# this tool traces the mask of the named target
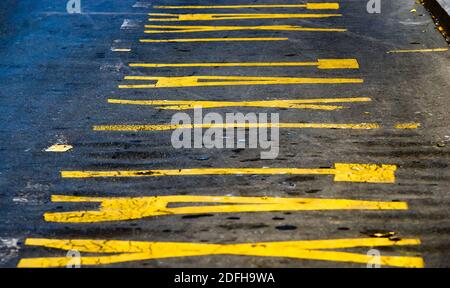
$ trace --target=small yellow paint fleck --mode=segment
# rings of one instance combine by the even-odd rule
[[[112,48],[111,51],[116,52],[129,52],[132,50],[128,48]]]
[[[44,150],[47,152],[66,152],[72,149],[73,147],[73,146],[65,144],[56,144],[51,146]]]
[[[395,125],[395,129],[418,129],[420,127],[420,123],[399,123]]]

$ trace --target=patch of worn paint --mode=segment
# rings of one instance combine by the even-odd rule
[[[61,171],[62,178],[90,178],[113,177],[150,177],[173,176],[190,176],[213,175],[334,175],[334,181],[343,182],[389,183],[395,183],[395,172],[397,168],[395,165],[390,165],[336,163],[334,168],[319,168],[315,169],[301,168],[206,168],[155,170],[128,170],[106,171]]]
[[[397,53],[420,53],[437,52],[442,52],[449,51],[449,48],[436,48],[432,49],[422,49],[404,50],[392,50],[387,52],[388,54]]]
[[[72,149],[73,147],[73,146],[66,144],[55,144],[45,149],[46,152],[66,152]]]
[[[259,257],[270,257],[341,262],[366,264],[371,258],[364,254],[332,250],[365,247],[387,247],[420,245],[420,239],[402,239],[395,241],[384,238],[364,238],[342,239],[312,240],[272,242],[262,242],[231,244],[214,244],[179,242],[146,242],[111,240],[90,240],[48,239],[30,238],[25,241],[25,245],[58,249],[67,251],[76,250],[82,253],[95,253],[108,255],[82,256],[80,260],[82,266],[92,266],[157,259],[217,255],[233,255]],[[17,266],[21,268],[38,268],[65,267],[72,258],[66,257],[43,257],[41,258],[25,258],[20,260]],[[388,266],[410,268],[421,268],[425,266],[422,257],[400,256],[391,256],[383,254],[379,258],[381,266]]]
[[[180,76],[182,77],[172,76],[167,77],[161,76],[125,76],[124,80],[145,81],[154,81],[157,83],[151,84],[141,84],[121,85],[117,86],[122,89],[140,89],[163,88],[190,87],[219,86],[253,85],[282,85],[305,84],[360,84],[364,82],[363,79],[353,78],[311,78],[289,77],[276,77],[226,76]]]
[[[247,212],[292,211],[331,210],[406,210],[408,207],[406,202],[389,202],[334,199],[292,198],[254,197],[196,196],[170,196],[138,197],[86,197],[55,195],[52,198],[52,202],[97,202],[101,204],[100,209],[96,211],[82,211],[47,213],[44,214],[44,220],[51,222],[76,223],[88,223],[110,221],[119,221],[137,219],[158,216],[187,214]],[[193,203],[197,204],[210,203],[215,205],[169,207],[169,205],[177,203]],[[230,205],[216,205],[220,203],[226,203]]]
[[[420,123],[399,123],[394,126],[395,129],[417,129],[421,126]]]

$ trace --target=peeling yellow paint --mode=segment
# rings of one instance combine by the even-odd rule
[[[340,17],[343,14],[288,14],[247,14],[207,14],[181,14],[159,13],[150,13],[149,16],[156,17],[158,18],[149,18],[148,21],[201,21],[224,20],[233,20],[256,19],[279,19],[318,18]]]
[[[257,101],[193,101],[185,100],[187,101],[159,100],[132,100],[108,99],[108,103],[112,104],[133,105],[142,105],[155,106],[155,108],[165,110],[184,110],[193,109],[197,107],[200,107],[204,109],[213,108],[236,107],[257,107],[278,108],[301,109],[324,110],[331,111],[345,108],[344,106],[330,105],[320,105],[317,103],[349,103],[370,102],[371,98],[361,97],[359,98],[331,98],[319,99],[297,100],[279,100]]]
[[[148,34],[167,33],[184,33],[207,32],[230,31],[259,30],[268,31],[294,31],[317,32],[344,32],[348,29],[338,28],[313,28],[291,25],[250,26],[186,26],[151,25],[145,25],[145,28],[152,30],[146,30],[143,32]]]
[[[394,126],[395,129],[418,129],[420,127],[420,123],[399,123]]]
[[[325,169],[321,168],[316,169],[300,168],[205,168],[183,169],[153,170],[128,170],[106,171],[61,171],[62,178],[89,178],[112,177],[150,177],[173,176],[190,176],[213,175],[334,175],[334,181],[351,182],[384,183],[395,183],[395,172],[397,168],[395,165],[360,164],[336,163],[334,168]]]
[[[154,6],[155,9],[234,9],[257,8],[305,8],[309,10],[335,10],[339,9],[339,3],[307,3],[303,4],[265,4],[243,5],[191,5],[169,6]]]
[[[110,221],[120,221],[167,215],[214,213],[223,213],[291,211],[332,210],[406,210],[408,206],[406,202],[392,202],[366,201],[339,199],[288,198],[258,197],[238,197],[216,196],[176,196],[132,197],[84,197],[55,195],[51,197],[53,202],[97,202],[101,204],[100,209],[96,211],[82,211],[47,213],[44,214],[44,220],[51,222],[76,223],[88,223]],[[172,208],[168,206],[175,203],[226,203],[230,205],[220,205],[186,206]]]
[[[183,76],[179,77],[173,76],[166,77],[160,76],[125,76],[124,80],[147,81],[153,81],[157,82],[153,84],[121,85],[117,86],[122,89],[140,89],[163,88],[190,87],[217,86],[255,85],[276,85],[309,84],[359,84],[363,83],[363,79],[351,78],[308,78],[286,77],[260,77],[238,76]]]
[[[73,147],[73,146],[66,144],[55,144],[44,150],[47,152],[66,152],[72,149]]]
[[[92,240],[88,239],[78,240],[28,238],[24,244],[28,246],[37,246],[68,251],[73,249],[82,253],[80,260],[82,266],[93,266],[156,259],[216,255],[232,255],[262,257],[274,257],[296,259],[356,263],[367,264],[372,257],[365,254],[340,251],[334,251],[331,249],[343,249],[363,247],[387,247],[420,245],[420,239],[401,239],[397,241],[393,241],[386,238],[364,238],[342,239],[312,240],[273,242],[262,242],[231,244],[217,244],[174,242],[147,242],[112,240]],[[65,267],[74,259],[67,257],[43,257],[41,258],[25,258],[20,260],[17,266],[21,268],[38,268]],[[388,266],[410,268],[424,268],[424,262],[421,257],[399,256],[390,256],[383,253],[379,258],[381,266]],[[83,256],[88,253],[107,254],[94,256]]]
[[[140,39],[139,41],[142,43],[170,43],[191,42],[223,42],[246,41],[285,41],[289,40],[288,38],[278,37],[256,37],[252,38],[192,38],[170,39]]]
[[[154,68],[175,67],[282,67],[311,66],[316,67],[319,69],[359,69],[359,65],[357,59],[318,59],[318,62],[250,62],[228,63],[130,63],[129,66],[132,67]]]

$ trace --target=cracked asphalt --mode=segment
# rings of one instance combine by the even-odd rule
[[[0,267],[65,267],[67,250],[81,251],[82,265],[100,267],[365,267],[368,249],[379,248],[383,267],[449,267],[450,251],[450,129],[450,54],[447,44],[427,11],[413,0],[383,0],[380,14],[367,14],[365,0],[341,0],[339,9],[275,8],[271,7],[155,9],[159,5],[249,5],[300,4],[292,1],[194,1],[82,0],[82,14],[67,14],[65,1],[7,1],[0,2],[0,131]],[[203,109],[207,112],[279,113],[281,123],[316,123],[319,128],[280,128],[280,150],[277,159],[261,160],[260,149],[173,149],[170,131],[147,131],[152,129],[123,129],[123,125],[169,125],[173,114],[180,111],[145,105],[127,105],[112,103],[108,99],[142,101],[232,101],[236,106]],[[126,77],[188,77],[215,76],[359,79],[358,83],[288,84],[279,79],[271,85],[258,84],[205,86],[201,80],[189,86],[169,81],[170,86],[143,89],[123,86],[142,84],[156,85],[160,82],[127,79]],[[149,13],[195,14],[212,13],[284,14],[288,13],[343,14],[335,17],[220,20],[148,21]],[[286,25],[346,31],[257,30],[162,33],[144,33],[145,25],[237,26]],[[347,103],[333,103],[345,109],[315,109],[303,107],[239,106],[241,101],[365,98]],[[356,59],[358,66],[350,69],[322,69],[316,64],[319,59]],[[135,67],[129,63],[216,63],[208,66],[174,67]],[[329,124],[373,124],[370,129],[328,129],[322,125]],[[160,177],[115,177],[122,173],[159,171]],[[341,173],[338,163],[379,165],[351,167]],[[167,39],[219,39],[214,41],[171,42]],[[261,63],[253,66],[237,65],[222,68],[218,63]],[[62,152],[45,151],[54,145],[71,145],[62,147]],[[355,170],[372,170],[366,180]],[[214,169],[242,169],[229,175]],[[289,168],[307,169],[290,174],[283,170]],[[188,175],[185,169],[200,169],[196,175]],[[273,173],[260,173],[267,168],[281,169]],[[298,63],[289,67],[266,63]],[[112,172],[106,177],[93,175],[103,171]],[[191,109],[181,111],[193,115]]]

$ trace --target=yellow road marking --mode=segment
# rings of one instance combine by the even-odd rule
[[[258,107],[279,108],[302,109],[322,110],[331,111],[344,108],[344,106],[330,105],[319,105],[316,103],[346,103],[371,102],[371,98],[360,97],[362,98],[339,98],[296,100],[280,100],[258,101],[238,101],[234,102],[230,101],[183,101],[161,100],[132,100],[108,99],[108,103],[114,104],[131,105],[144,105],[155,106],[155,108],[165,110],[184,110],[193,109],[197,107],[200,107],[204,109],[211,108],[238,107]]]
[[[359,62],[355,59],[319,59],[315,62],[249,62],[227,63],[130,63],[129,66],[132,67],[158,68],[167,67],[280,67],[313,66],[319,69],[359,69]]]
[[[224,42],[247,41],[285,41],[289,40],[288,38],[276,37],[257,37],[253,38],[191,38],[169,39],[140,39],[139,41],[142,43],[171,43],[192,42]]]
[[[282,25],[260,26],[177,26],[155,25],[145,25],[145,27],[153,30],[145,30],[144,32],[149,34],[164,33],[187,33],[200,32],[235,31],[252,30],[275,31],[295,31],[318,32],[344,32],[348,29],[338,28],[312,28],[290,25]]]
[[[246,5],[223,5],[195,6],[191,5],[187,6],[154,6],[155,9],[234,9],[257,8],[305,8],[309,10],[335,10],[339,9],[339,3],[308,3],[304,4],[268,4]]]
[[[136,125],[97,125],[93,126],[93,131],[164,131],[182,129],[224,129],[247,128],[245,129],[254,128],[271,128],[276,127],[280,128],[303,129],[343,129],[366,130],[380,129],[380,125],[376,123],[355,123],[351,124],[331,123],[212,123],[208,124],[158,124]]]
[[[101,204],[100,209],[96,211],[82,211],[47,213],[44,214],[44,220],[51,222],[74,223],[88,223],[110,221],[118,221],[138,219],[157,216],[187,214],[218,213],[262,212],[289,211],[334,210],[408,210],[407,202],[399,202],[361,201],[357,200],[335,199],[291,198],[253,197],[196,196],[128,197],[118,197],[114,198],[106,197],[84,197],[55,195],[51,197],[53,202],[96,202]],[[219,205],[187,206],[171,208],[169,205],[175,203],[226,203],[230,205]]]
[[[85,239],[81,240],[28,238],[24,245],[58,249],[66,251],[74,250],[82,252],[80,260],[83,266],[91,266],[155,259],[216,255],[232,255],[266,257],[273,257],[355,263],[367,264],[372,257],[365,254],[339,251],[334,251],[331,249],[341,249],[363,247],[387,247],[420,245],[420,239],[404,239],[393,241],[386,238],[365,238],[293,241],[273,242],[262,242],[231,244],[215,244],[180,242],[146,242],[111,240],[95,240]],[[66,267],[73,259],[69,257],[43,257],[41,258],[26,258],[19,260],[18,268],[37,268]],[[389,266],[411,268],[421,268],[425,266],[422,257],[400,256],[388,256],[383,253],[379,258],[381,266]],[[89,253],[107,254],[95,256],[84,256]]]
[[[395,53],[419,53],[436,52],[444,52],[449,50],[449,48],[436,48],[432,49],[423,49],[405,50],[392,50],[387,52],[388,54]]]
[[[155,16],[160,18],[149,18],[148,21],[201,21],[224,20],[233,20],[256,19],[286,19],[309,18],[320,18],[339,17],[343,14],[182,14],[160,13],[150,13],[149,16]]]
[[[392,165],[362,164],[340,163],[335,163],[335,168],[318,168],[314,169],[300,168],[204,168],[161,170],[132,170],[102,171],[61,171],[61,178],[88,178],[111,177],[150,177],[173,176],[188,176],[211,175],[334,175],[334,181],[339,182],[357,182],[380,183],[395,183],[395,172],[398,166]]]
[[[418,129],[420,127],[420,123],[399,123],[394,126],[396,130],[397,129]]]
[[[227,76],[170,76],[166,77],[162,76],[125,76],[124,80],[132,80],[143,81],[148,80],[157,82],[155,84],[119,85],[118,87],[122,89],[138,89],[161,88],[191,87],[214,86],[255,85],[277,85],[300,84],[358,84],[363,83],[363,79],[351,78],[309,78],[287,77],[271,77]]]
[[[73,146],[65,144],[55,144],[45,149],[46,152],[66,152],[72,149],[73,147]]]

